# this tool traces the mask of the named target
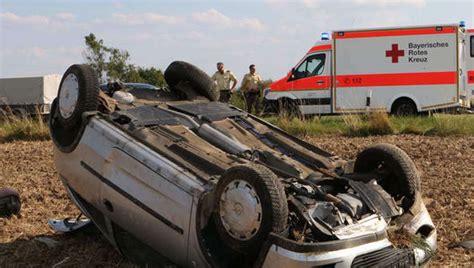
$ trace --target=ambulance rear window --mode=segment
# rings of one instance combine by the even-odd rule
[[[474,57],[474,35],[470,37],[470,56],[473,57]]]

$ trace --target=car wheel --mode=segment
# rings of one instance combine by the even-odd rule
[[[414,163],[404,151],[394,145],[386,144],[376,144],[365,149],[358,154],[354,164],[354,172],[359,173],[377,172],[381,174],[381,178],[378,182],[384,190],[386,190],[397,202],[401,203],[401,206],[406,212],[415,202],[417,194],[420,190],[421,186],[419,174]]]
[[[96,72],[89,65],[83,64],[81,65],[77,64],[69,67],[63,76],[59,87],[58,98],[58,119],[64,128],[73,128],[82,122],[82,113],[90,111],[96,111],[99,103],[99,91],[98,78]]]
[[[217,101],[220,95],[215,83],[206,73],[197,67],[189,63],[181,61],[174,61],[169,65],[165,71],[164,76],[167,83],[171,88],[175,88],[181,83],[189,83],[191,87],[195,90],[201,95],[213,101]]]
[[[232,248],[237,251],[250,255],[257,253],[270,232],[283,233],[287,231],[288,205],[283,186],[280,182],[275,174],[268,169],[262,166],[252,165],[244,165],[229,168],[221,177],[217,184],[215,194],[215,210],[214,217],[216,224],[216,230],[223,241]]]
[[[58,96],[53,102],[51,106],[51,111],[49,117],[49,128],[51,137],[57,148],[66,153],[73,151],[78,143],[84,129],[84,124],[82,116],[83,112],[88,112],[97,111],[99,103],[99,91],[97,75],[93,69],[87,65],[72,65],[65,73],[61,81]]]
[[[413,116],[417,114],[417,109],[415,103],[409,99],[399,99],[393,106],[392,110],[392,114],[398,116]]]

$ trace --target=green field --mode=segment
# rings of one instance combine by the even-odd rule
[[[437,136],[448,136],[452,135],[461,136],[474,136],[474,115],[459,115],[437,114],[433,116],[401,117],[394,117],[379,113],[370,115],[354,115],[328,116],[316,117],[305,119],[292,118],[281,116],[264,117],[264,119],[294,135],[301,136],[332,135],[356,136],[407,134]],[[30,119],[4,118],[0,123],[0,143],[18,140],[45,140],[49,139],[49,135],[47,123],[40,119]]]
[[[316,117],[305,119],[282,117],[267,117],[266,120],[276,125],[292,134],[300,136],[309,136],[330,134],[333,135],[357,136],[404,134],[447,136],[451,135],[464,136],[470,136],[474,135],[474,115],[464,115],[436,114],[432,116],[398,117],[389,116],[383,113],[376,113],[371,115],[349,115]]]
[[[19,140],[32,141],[41,140],[45,140],[49,139],[49,133],[47,123],[43,121],[42,117],[34,118],[30,118],[22,119],[11,117],[6,118],[0,118],[0,143],[11,142],[9,141]]]

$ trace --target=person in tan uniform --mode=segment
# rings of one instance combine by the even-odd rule
[[[232,93],[233,93],[238,81],[237,80],[235,76],[230,70],[226,70],[224,69],[224,65],[222,62],[218,62],[217,65],[217,71],[212,75],[211,79],[217,83],[217,88],[220,92],[220,96],[219,101],[227,103],[229,102]],[[232,81],[232,86],[230,85],[231,83]]]
[[[249,73],[244,75],[242,82],[241,89],[244,95],[248,113],[251,113],[253,107],[255,108],[255,112],[258,113],[260,108],[259,102],[259,98],[261,94],[259,87],[262,81],[261,77],[256,72],[256,67],[253,63],[249,67]]]

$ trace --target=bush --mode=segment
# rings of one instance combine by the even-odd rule
[[[373,113],[368,115],[343,115],[344,123],[348,128],[347,135],[352,136],[358,136],[381,135],[386,135],[396,133],[394,129],[388,115],[385,113]]]

